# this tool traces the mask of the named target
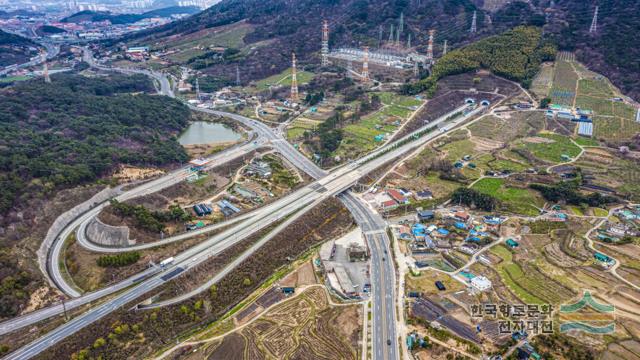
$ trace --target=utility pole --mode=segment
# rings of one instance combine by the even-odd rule
[[[408,34],[407,44],[407,48],[411,48],[411,33]]]
[[[43,72],[45,83],[51,83],[50,75],[49,74],[48,67],[46,59],[45,60],[43,66]]]
[[[382,47],[381,46],[382,39],[383,33],[383,29],[382,25],[379,25],[379,29],[378,44],[378,48]]]
[[[390,31],[389,38],[388,42],[392,44],[394,39],[394,26],[392,23],[390,26]]]
[[[236,86],[240,86],[241,83],[240,78],[240,74],[239,67],[236,63]]]
[[[295,53],[292,53],[292,70],[291,77],[292,75],[291,84],[291,100],[296,103],[299,99],[298,88],[297,80],[296,67],[296,58]]]
[[[404,19],[403,14],[402,12],[399,19],[399,23],[398,30],[396,33],[396,46],[399,46],[400,44],[400,37],[403,32],[404,26]]]
[[[60,296],[59,299],[60,299],[62,304],[63,310],[65,321],[68,321],[69,319],[66,308],[65,300],[64,296]]]
[[[369,80],[368,62],[369,58],[369,50],[368,46],[364,46],[364,54],[362,72],[361,76],[363,82],[368,82]]]
[[[599,6],[596,6],[595,9],[591,25],[589,31],[589,33],[593,33],[597,32],[597,22],[598,16]]]
[[[328,48],[329,34],[328,21],[324,19],[322,29],[322,44],[321,53],[322,57],[321,62],[321,66],[324,67],[328,66],[328,58],[329,46]]]
[[[47,60],[44,50],[40,50],[40,56],[42,57],[43,61],[43,74],[45,82],[46,83],[51,83],[51,80],[49,74]]]
[[[419,65],[417,59],[415,62],[414,60],[414,65],[413,69],[414,77],[416,77],[416,79],[419,75]]]
[[[472,18],[472,22],[470,30],[471,33],[476,33],[477,31],[477,12],[475,11],[474,10]]]
[[[196,95],[198,100],[200,100],[200,94],[199,81],[197,77],[196,78],[195,82],[196,90]]]
[[[447,41],[445,38],[443,48],[443,52],[442,56],[446,55],[447,51]]]
[[[427,60],[431,63],[433,63],[433,42],[435,31],[436,30],[433,29],[429,30],[429,37],[427,51],[427,56],[426,54]]]

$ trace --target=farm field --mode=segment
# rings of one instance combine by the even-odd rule
[[[531,190],[512,187],[507,186],[504,179],[494,178],[483,178],[474,184],[472,188],[478,191],[492,196],[504,203],[508,210],[523,215],[537,215],[540,211],[532,205],[540,207],[544,204],[543,200],[538,194]]]
[[[523,302],[529,304],[559,304],[573,296],[572,291],[550,278],[544,275],[536,266],[529,262],[521,264],[514,261],[514,254],[508,249],[501,244],[490,249],[491,253],[503,259],[495,268],[502,280],[513,293]]]
[[[640,173],[640,165],[634,161],[622,158],[615,153],[603,149],[595,148],[591,148],[574,164],[581,167],[585,173],[593,177],[592,183],[596,185],[603,186],[614,189],[621,195],[634,201],[640,201],[640,185],[637,179],[637,174]]]
[[[544,123],[544,115],[540,112],[521,112],[502,116],[505,118],[494,116],[488,116],[481,120],[473,124],[468,127],[474,137],[478,137],[485,138],[506,143],[522,137],[534,135],[539,131],[543,129]]]
[[[301,294],[274,307],[260,318],[238,331],[225,336],[221,341],[214,342],[205,350],[209,359],[226,359],[231,358],[254,359],[263,359],[267,358],[278,359],[299,358],[312,359],[358,359],[358,341],[361,337],[361,305],[335,307],[329,304],[325,290],[319,287],[312,287]]]
[[[564,60],[557,60],[554,65],[553,84],[549,94],[552,100],[552,103],[571,107],[575,99],[577,83],[579,78],[578,75],[574,69],[571,62]]]
[[[569,137],[550,133],[541,133],[534,137],[523,139],[522,146],[531,152],[537,158],[553,163],[558,163],[567,161],[562,159],[562,155],[566,155],[572,158],[574,158],[579,155],[581,151],[579,147],[573,143]]]
[[[314,120],[306,118],[298,117],[292,122],[290,126],[287,127],[287,139],[296,139],[302,137],[305,131],[311,131],[315,129],[318,125],[322,123],[322,121]]]
[[[399,95],[387,92],[370,93],[369,96],[378,95],[383,106],[377,111],[362,117],[358,122],[343,127],[344,137],[339,147],[335,152],[335,155],[345,158],[353,158],[372,150],[383,143],[387,139],[408,119],[413,111],[423,102],[412,97]],[[385,138],[375,139],[379,136],[383,136]]]
[[[420,272],[422,273],[418,276],[414,276],[410,274],[405,275],[407,291],[414,291],[421,292],[424,294],[444,294],[456,292],[462,290],[466,287],[461,283],[450,276],[436,271],[428,269]],[[440,281],[446,286],[446,291],[443,292],[438,290],[435,285],[435,281]]]
[[[253,26],[246,23],[241,23],[228,26],[221,29],[204,29],[188,35],[179,37],[175,40],[163,41],[153,44],[153,48],[167,48],[176,52],[167,56],[168,59],[176,62],[183,63],[195,56],[202,55],[211,47],[220,47],[242,49],[245,45],[243,38],[248,34],[253,31]]]
[[[623,140],[627,140],[631,138],[640,131],[640,123],[630,120],[617,117],[604,117],[595,115],[594,120],[594,136],[599,139],[604,140],[618,141]]]
[[[549,94],[553,82],[554,68],[552,64],[548,63],[543,63],[538,74],[534,78],[531,85],[531,91],[540,99],[545,97]]]
[[[635,122],[637,108],[621,100],[617,101],[613,99],[622,97],[620,91],[612,85],[608,79],[587,69],[580,63],[569,59],[574,57],[560,56],[553,66],[553,83],[549,93],[552,103],[568,107],[576,107],[593,111],[594,138],[603,141],[621,141],[628,140],[640,132],[640,124]],[[534,80],[532,91],[541,93],[544,86],[544,79],[548,78],[547,70],[544,66]]]

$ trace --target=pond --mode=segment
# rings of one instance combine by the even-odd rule
[[[209,144],[227,142],[232,142],[241,139],[242,135],[226,125],[220,123],[216,123],[201,121],[197,121],[190,124],[188,128],[178,137],[178,142],[182,145],[190,145]]]

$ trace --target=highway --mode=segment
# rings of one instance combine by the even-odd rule
[[[372,327],[372,359],[398,359],[398,347],[396,331],[396,309],[394,303],[396,287],[395,280],[395,270],[393,264],[393,259],[390,255],[390,242],[386,230],[386,223],[380,216],[352,194],[348,193],[341,195],[345,204],[350,210],[362,230],[370,249],[371,256],[370,277],[373,312]]]
[[[62,274],[58,261],[64,249],[64,240],[77,228],[84,229],[90,220],[100,212],[106,204],[99,204],[76,219],[63,230],[49,248],[38,253],[46,254],[38,261],[46,267],[46,273],[57,287],[66,294],[73,298],[66,302],[66,309],[70,310],[122,290],[138,282],[143,277],[157,272],[152,269],[147,270],[121,282],[81,296],[80,292],[67,283]],[[183,181],[188,172],[188,167],[184,167],[155,180],[145,183],[130,190],[117,197],[120,202],[147,194],[155,192]],[[228,222],[218,224],[184,234],[177,237],[164,239],[161,243],[145,244],[128,248],[117,248],[105,247],[91,243],[80,237],[84,242],[80,244],[91,250],[99,252],[113,252],[130,251],[134,249],[143,249],[181,240],[214,230],[248,218],[250,214],[246,214],[233,219]],[[63,310],[61,304],[34,311],[22,316],[0,323],[0,335],[34,324],[49,317],[61,314]],[[250,143],[225,150],[210,157],[211,162],[207,167],[213,167],[249,153],[259,146],[264,142],[259,140],[258,143]]]
[[[401,146],[386,146],[357,161],[338,169],[328,176],[285,141],[276,137],[266,125],[238,115],[208,110],[204,111],[234,118],[255,129],[259,134],[264,132],[269,142],[293,163],[313,176],[322,178],[318,181],[254,212],[253,217],[189,249],[176,257],[176,262],[161,273],[157,274],[158,269],[151,269],[147,278],[134,287],[124,291],[107,304],[100,305],[60,327],[43,337],[9,355],[10,359],[29,358],[85,326],[101,318],[118,307],[154,289],[207,259],[268,225],[333,195],[340,194],[366,173],[456,126],[482,109],[476,109],[440,129]],[[386,226],[383,221],[374,219],[377,214],[361,203],[360,214],[369,214],[370,217],[354,215],[365,231],[372,251],[373,282],[374,286],[372,295],[375,309],[386,309],[374,312],[374,333],[376,337],[374,358],[397,359],[397,346],[395,332],[395,312],[392,301],[386,300],[393,298],[395,276],[392,261],[385,261],[388,241],[383,230]],[[134,197],[146,192],[152,192],[164,183],[181,181],[179,176],[165,177],[141,186],[138,194],[132,190],[123,195],[123,199]],[[79,225],[99,212],[97,207],[77,220]],[[354,205],[359,201],[345,201],[350,210],[356,212]],[[428,125],[432,126],[448,119],[448,114]],[[387,339],[393,344],[381,347]],[[425,129],[421,129],[402,139],[410,137]],[[131,285],[116,284],[121,289]],[[58,259],[53,251],[50,258]],[[111,289],[107,288],[100,291],[107,292]],[[352,195],[345,195],[340,198],[347,198]]]
[[[416,138],[414,135],[426,130],[420,129],[404,138],[399,140],[400,146],[395,143],[385,146],[365,157],[336,170],[329,175],[277,201],[257,210],[252,218],[230,228],[176,256],[175,262],[159,273],[147,278],[131,288],[125,290],[108,302],[97,306],[31,343],[8,355],[7,359],[28,359],[43,351],[50,346],[105,316],[112,311],[149,292],[203,262],[246,237],[316,202],[341,193],[350,187],[362,176],[382,165],[400,156],[451,129],[484,109],[479,108],[456,119],[439,129]],[[388,250],[388,240],[383,232],[377,229],[385,223],[370,217],[367,223],[374,225],[370,227],[365,226],[365,232],[368,236],[373,260],[372,271],[374,318],[374,358],[397,359],[397,345],[395,333],[395,309],[393,305],[394,280],[395,276],[391,259],[387,260],[384,252]],[[432,126],[449,118],[448,114],[428,126]],[[364,204],[361,208],[365,213],[370,212]],[[390,339],[391,345],[382,346]]]
[[[13,68],[7,68],[0,70],[0,76],[5,75],[17,69],[20,69],[38,65],[43,63],[47,60],[51,59],[58,55],[59,51],[59,46],[52,44],[48,42],[44,42],[40,44],[46,48],[45,52],[33,57],[30,61],[20,64]]]

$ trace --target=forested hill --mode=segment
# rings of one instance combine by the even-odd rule
[[[447,76],[464,73],[482,68],[489,69],[494,73],[503,77],[519,82],[525,87],[530,85],[531,81],[538,71],[541,62],[553,60],[556,53],[556,49],[552,42],[543,40],[540,27],[530,27],[519,26],[511,30],[507,31],[501,34],[488,37],[469,45],[449,52],[434,65],[430,76],[417,82],[403,85],[403,92],[407,94],[415,94],[425,91],[430,96],[434,94],[438,80]]]
[[[253,30],[242,39],[251,49],[250,54],[243,54],[234,61],[216,65],[204,71],[233,79],[237,62],[245,79],[258,79],[279,72],[289,66],[292,51],[296,51],[302,65],[319,63],[318,54],[320,47],[321,25],[323,19],[328,19],[330,28],[330,46],[361,46],[366,44],[373,47],[378,45],[380,26],[383,31],[382,39],[388,39],[391,25],[398,26],[400,15],[404,14],[404,31],[400,41],[405,44],[410,33],[413,45],[418,44],[419,51],[426,52],[427,30],[433,28],[442,30],[436,35],[436,53],[440,52],[443,39],[448,39],[449,45],[471,41],[474,37],[468,33],[473,11],[476,7],[471,0],[423,0],[419,1],[399,0],[269,0],[223,0],[222,2],[194,16],[148,31],[132,35],[124,40],[144,44],[154,43],[154,39],[162,39],[174,35],[189,34],[203,29],[231,24],[242,20],[252,25]],[[483,18],[481,12],[478,19],[482,24]]]
[[[179,6],[173,6],[171,7],[154,10],[140,14],[113,14],[109,12],[99,12],[88,10],[82,11],[62,19],[61,22],[68,23],[77,23],[86,21],[97,22],[108,20],[113,24],[130,24],[144,19],[156,17],[168,17],[172,15],[185,14],[189,15],[194,14],[200,11],[198,7],[192,6],[187,6],[183,7]]]
[[[190,116],[189,110],[179,102],[169,98],[143,94],[133,95],[127,93],[154,90],[148,77],[114,75],[107,78],[90,78],[75,74],[56,74],[50,84],[35,80],[18,84],[0,91],[0,228],[3,224],[3,216],[15,207],[23,206],[31,198],[41,198],[54,194],[56,190],[90,182],[109,174],[120,163],[139,165],[160,165],[187,160],[187,155],[173,136],[186,126]]]
[[[640,87],[636,79],[640,78],[639,46],[636,37],[640,30],[640,16],[629,16],[640,11],[640,0],[609,0],[600,4],[600,30],[595,34],[589,35],[588,31],[595,3],[589,1],[575,0],[557,0],[551,9],[551,0],[521,1],[506,2],[505,6],[493,12],[484,11],[477,5],[484,2],[477,0],[273,0],[224,0],[218,4],[190,18],[125,38],[141,43],[150,43],[169,36],[192,33],[204,29],[244,21],[254,26],[254,31],[245,36],[244,41],[251,44],[267,40],[270,46],[259,46],[249,55],[224,64],[217,64],[206,72],[233,79],[236,62],[240,65],[244,77],[253,79],[278,72],[288,66],[291,51],[296,51],[302,64],[316,62],[320,44],[320,26],[322,19],[329,19],[331,35],[330,46],[364,45],[377,46],[381,26],[383,41],[388,39],[390,26],[398,26],[400,14],[404,13],[404,43],[409,33],[420,51],[426,51],[427,31],[432,28],[437,29],[435,49],[436,57],[441,52],[443,39],[447,39],[450,49],[464,45],[488,35],[497,34],[519,25],[544,26],[545,36],[557,40],[562,50],[575,50],[580,60],[609,77],[626,92],[638,96]],[[477,12],[478,33],[473,35],[469,33],[473,10]]]
[[[0,66],[7,66],[28,61],[30,58],[38,53],[34,49],[40,46],[39,45],[27,38],[0,30]]]
[[[0,46],[4,45],[27,46],[37,46],[37,44],[27,38],[0,30]]]
[[[634,0],[611,0],[594,2],[579,0],[563,0],[556,2],[557,6],[548,27],[549,31],[557,41],[561,49],[575,51],[578,59],[596,72],[604,74],[627,94],[640,101],[640,42],[639,38],[640,30],[640,16],[636,16],[640,11],[640,1]],[[598,30],[594,33],[589,33],[589,29],[592,19],[595,5],[599,5]]]

